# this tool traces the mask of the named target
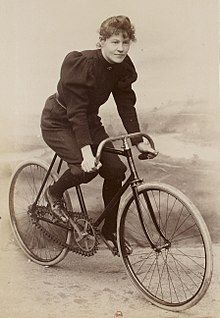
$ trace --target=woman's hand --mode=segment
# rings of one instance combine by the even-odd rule
[[[151,147],[148,142],[147,144],[145,141],[138,143],[136,146],[139,151],[139,152],[144,153],[148,153],[149,159],[151,159],[155,157],[158,153],[157,151],[152,148]]]
[[[82,169],[86,172],[92,172],[100,168],[101,167],[101,163],[100,162],[97,166],[96,163],[96,159],[93,155],[90,145],[85,145],[81,150],[82,152],[83,160],[81,164]]]

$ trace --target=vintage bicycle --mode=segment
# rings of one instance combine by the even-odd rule
[[[130,173],[122,187],[102,213],[93,221],[89,216],[80,185],[75,187],[80,207],[80,212],[73,211],[69,191],[65,192],[64,197],[68,222],[64,222],[54,217],[44,197],[44,189],[57,180],[62,164],[61,158],[55,172],[54,168],[57,154],[55,154],[50,166],[45,162],[34,160],[23,162],[17,167],[11,179],[9,194],[9,205],[12,228],[19,245],[26,255],[33,261],[41,265],[52,266],[63,260],[69,251],[86,256],[92,256],[97,252],[100,239],[100,226],[106,215],[118,201],[128,188],[132,189],[126,196],[118,214],[117,225],[117,246],[112,246],[106,241],[107,246],[114,255],[120,255],[128,275],[136,287],[151,303],[168,310],[177,311],[184,310],[194,305],[203,297],[209,286],[212,274],[212,246],[210,236],[206,225],[200,213],[193,203],[181,192],[172,186],[158,182],[144,182],[138,174],[130,141],[133,137],[142,136],[149,144],[151,148],[155,150],[154,143],[149,135],[142,133],[132,133],[104,139],[97,148],[96,163],[99,164],[102,150],[126,157]],[[112,148],[105,146],[109,141],[121,143],[120,147]],[[143,160],[151,157],[149,153],[139,154],[139,159]]]

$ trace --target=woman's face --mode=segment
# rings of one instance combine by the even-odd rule
[[[117,34],[119,35],[113,35],[105,40],[101,40],[101,49],[103,56],[108,62],[112,64],[115,63],[121,63],[125,58],[130,48],[131,42],[132,41],[128,38],[124,38],[122,33]]]

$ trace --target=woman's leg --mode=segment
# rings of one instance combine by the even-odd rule
[[[48,145],[52,149],[57,153],[60,158],[67,162],[69,169],[65,171],[61,177],[50,187],[51,194],[57,198],[61,198],[64,192],[68,189],[74,186],[78,185],[82,183],[86,183],[93,179],[98,173],[94,172],[89,173],[82,170],[81,167],[82,157],[81,152],[75,139],[72,129],[65,129],[61,130],[42,130],[42,135],[44,140]]]
[[[75,137],[71,129],[64,129],[59,131],[53,130],[42,130],[42,134],[43,138],[48,145],[57,153],[59,157],[68,163],[69,169],[64,172],[59,179],[55,183],[45,190],[45,197],[50,205],[51,209],[53,213],[56,217],[64,222],[69,221],[66,215],[63,197],[63,193],[70,188],[74,186],[78,185],[82,183],[86,183],[93,179],[97,174],[97,172],[88,173],[83,171],[80,164],[82,160],[81,152],[75,140]]]
[[[110,179],[104,179],[103,186],[102,194],[105,207],[106,207],[111,200],[121,187],[122,185],[122,181],[120,180],[114,180],[114,181]],[[112,208],[110,213],[107,214],[104,222],[102,230],[106,233],[116,233],[117,227],[117,217],[120,201],[118,201],[118,203]]]
[[[88,182],[95,177],[97,173],[86,173],[81,169],[82,155],[74,134],[68,121],[64,123],[60,122],[60,118],[62,118],[65,111],[57,102],[55,95],[51,95],[47,100],[44,107],[41,118],[41,124],[42,136],[47,145],[57,153],[59,157],[69,164],[69,168],[50,189],[52,194],[56,197],[61,198],[65,190],[79,184]]]
[[[125,176],[126,167],[117,155],[112,154],[103,152],[102,159],[102,166],[99,171],[100,175],[104,178],[102,193],[105,207],[107,206],[117,192],[118,192],[122,185],[122,181],[124,180]],[[117,217],[120,200],[118,202],[111,210],[106,216],[103,226],[103,231],[106,233],[116,233],[117,225]]]
[[[99,171],[100,176],[104,178],[102,193],[105,208],[111,200],[121,187],[123,181],[125,177],[125,173],[127,169],[125,165],[121,160],[118,155],[113,154],[102,151],[101,160],[102,165]],[[97,116],[94,118],[92,118],[91,133],[92,139],[95,145],[93,150],[96,154],[97,145],[103,140],[109,137],[104,128],[101,124],[100,120]],[[117,223],[117,217],[120,200],[110,211],[105,218],[104,223],[102,230],[106,233],[116,233]],[[112,143],[108,142],[106,146],[110,147],[114,147]]]

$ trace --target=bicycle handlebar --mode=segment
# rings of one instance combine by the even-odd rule
[[[143,137],[147,139],[151,147],[155,152],[156,153],[152,153],[155,157],[158,153],[155,149],[154,143],[151,137],[148,135],[144,133],[140,132],[136,132],[136,133],[125,134],[113,137],[109,137],[100,142],[100,143],[97,150],[96,157],[96,164],[97,166],[100,161],[100,157],[104,146],[107,142],[111,141],[124,140],[131,139],[137,137]],[[148,152],[146,153],[142,153],[139,155],[139,159],[142,160],[147,159],[149,154]]]

